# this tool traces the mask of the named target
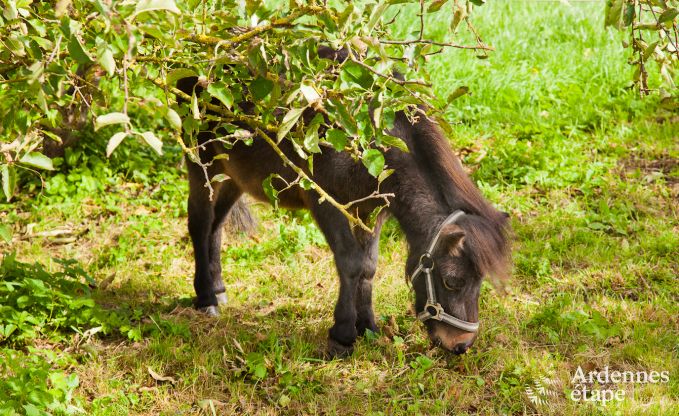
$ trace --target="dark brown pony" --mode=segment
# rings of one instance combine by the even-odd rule
[[[356,338],[367,330],[378,331],[372,307],[372,285],[377,263],[379,235],[382,224],[389,214],[397,219],[407,238],[409,253],[405,269],[409,277],[422,265],[421,257],[437,234],[438,242],[429,259],[432,263],[431,284],[443,312],[461,321],[478,322],[478,299],[483,275],[505,277],[509,267],[508,221],[506,215],[492,207],[467,176],[440,129],[434,122],[423,116],[413,123],[402,113],[397,113],[394,127],[390,134],[400,138],[408,145],[409,153],[393,148],[385,152],[386,164],[395,172],[380,184],[380,192],[393,194],[387,209],[379,215],[373,234],[351,226],[347,219],[328,202],[319,203],[319,195],[314,191],[295,186],[279,193],[279,204],[285,208],[310,210],[333,253],[340,280],[339,297],[334,310],[334,325],[329,329],[328,352],[333,356],[349,353]],[[210,200],[204,169],[194,162],[188,162],[190,189],[188,204],[188,226],[194,249],[196,306],[209,314],[218,314],[217,305],[226,301],[220,259],[222,226],[227,215],[234,206],[242,210],[241,195],[247,193],[259,200],[268,201],[261,184],[273,173],[291,184],[298,176],[285,165],[264,140],[255,139],[251,146],[239,141],[228,151],[220,142],[207,142],[215,136],[210,132],[200,132],[197,142],[205,144],[199,154],[203,162],[215,161],[208,167],[208,175],[226,174],[229,179],[214,184],[214,198]],[[377,190],[377,182],[360,162],[329,147],[322,147],[322,153],[315,155],[313,180],[342,204],[366,197]],[[425,323],[432,341],[450,351],[461,354],[470,347],[476,338],[476,331],[467,331],[430,318]],[[413,279],[416,312],[422,312],[429,305],[425,278]],[[369,198],[355,206],[358,216],[365,220],[382,201]],[[280,145],[285,154],[299,166],[307,166],[285,139]],[[178,87],[189,94],[196,88],[196,78],[180,80]],[[466,213],[452,224],[441,226],[445,219],[457,209]],[[228,158],[213,159],[222,152],[228,154]]]

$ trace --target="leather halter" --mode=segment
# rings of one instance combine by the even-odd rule
[[[411,276],[411,287],[415,280],[420,274],[424,274],[427,294],[427,301],[423,310],[417,314],[418,319],[423,322],[431,319],[439,321],[465,331],[473,333],[478,331],[479,323],[465,321],[455,317],[445,312],[442,306],[437,300],[431,272],[434,267],[433,254],[438,242],[443,228],[448,225],[453,224],[466,214],[462,210],[457,210],[448,216],[439,227],[426,252],[420,258],[417,267]]]

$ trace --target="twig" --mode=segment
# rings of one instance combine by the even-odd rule
[[[351,55],[350,61],[359,65],[368,70],[374,74],[384,78],[395,83],[399,85],[405,85],[412,84],[430,87],[432,85],[423,81],[415,80],[402,80],[392,77],[394,76],[384,74],[376,70],[370,66],[361,61],[356,59]]]
[[[370,195],[351,201],[343,206],[348,209],[352,206],[359,203],[372,199],[381,199],[385,201],[386,206],[389,206],[389,198],[394,198],[396,194],[390,193],[381,194],[377,191],[373,191]]]
[[[633,39],[632,45],[634,49],[638,49],[639,53],[639,66],[640,72],[639,76],[640,88],[640,95],[648,95],[649,92],[647,80],[647,74],[644,63],[644,51],[637,47],[637,46]],[[642,32],[640,28],[637,28],[638,35],[638,39],[643,42]],[[639,21],[641,21],[642,9],[641,3],[639,3],[639,12],[638,10]]]
[[[420,29],[418,41],[422,41],[424,37],[424,0],[420,0],[420,11],[419,15],[420,19]]]
[[[269,23],[261,26],[258,26],[246,32],[228,39],[223,39],[211,36],[192,34],[183,39],[206,45],[231,45],[242,42],[257,36],[262,33],[277,27],[289,26],[295,20],[300,17],[310,14],[316,14],[325,10],[325,8],[317,6],[305,6],[293,12],[289,15],[282,18],[276,19]]]
[[[128,110],[129,93],[128,82],[128,76],[127,72],[131,61],[132,55],[132,51],[134,47],[134,43],[136,40],[132,32],[131,26],[129,22],[125,21],[126,25],[126,29],[128,36],[128,47],[124,55],[123,60],[123,72],[124,94],[123,113],[127,116]],[[129,134],[129,124],[126,123],[126,130]]]
[[[479,50],[494,51],[495,49],[490,46],[482,44],[476,45],[462,45],[454,43],[444,42],[440,42],[424,39],[417,39],[415,40],[380,40],[380,43],[385,44],[401,45],[422,44],[428,44],[436,46],[457,48],[462,49]]]
[[[139,55],[135,57],[135,61],[142,62],[152,62],[158,64],[164,64],[166,63],[182,65],[186,65],[187,62],[185,60],[181,60],[169,58],[162,58],[154,56],[139,56]]]
[[[20,78],[8,79],[4,79],[0,80],[0,84],[9,84],[13,83],[22,82],[30,80],[30,77],[18,77]]]

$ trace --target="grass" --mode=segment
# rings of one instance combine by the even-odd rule
[[[465,84],[473,93],[452,103],[446,113],[456,132],[451,140],[486,196],[511,215],[516,235],[513,278],[504,292],[484,284],[481,298],[482,330],[473,350],[457,358],[430,348],[428,339],[410,311],[410,297],[402,276],[406,247],[396,223],[388,223],[382,238],[374,305],[385,331],[361,338],[351,359],[320,361],[338,287],[331,253],[307,214],[252,207],[261,219],[256,236],[230,234],[221,254],[230,302],[219,319],[207,319],[190,309],[193,263],[186,228],[186,187],[182,171],[137,149],[119,150],[110,163],[74,150],[61,163],[76,167],[50,178],[34,199],[3,206],[2,221],[13,224],[15,236],[11,248],[22,261],[42,263],[50,271],[61,270],[55,258],[72,259],[100,284],[91,294],[104,311],[119,311],[120,322],[105,318],[117,331],[73,345],[74,340],[52,344],[39,337],[16,365],[0,368],[2,377],[37,377],[37,367],[62,374],[46,386],[73,397],[72,403],[92,415],[145,414],[471,414],[666,415],[679,413],[679,285],[677,200],[679,180],[676,115],[664,113],[653,96],[642,100],[626,88],[632,75],[620,48],[620,34],[603,29],[603,3],[557,3],[494,1],[476,10],[475,25],[495,50],[486,61],[456,50],[433,57],[430,66],[438,94],[443,97]],[[601,405],[568,400],[577,366],[589,370],[670,371],[669,383],[619,384],[626,398]],[[547,383],[547,403],[531,402],[525,388]],[[42,238],[40,233],[62,228],[63,234]],[[149,369],[172,380],[155,380]],[[445,28],[444,22],[431,22],[429,28]],[[170,152],[169,160],[179,161],[179,154]],[[149,168],[149,158],[159,165]]]

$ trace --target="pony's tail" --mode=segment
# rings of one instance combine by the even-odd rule
[[[257,222],[250,210],[247,202],[244,197],[241,197],[233,206],[229,212],[228,217],[227,215],[225,226],[228,231],[236,233],[241,232],[248,234],[253,233],[256,228]]]

